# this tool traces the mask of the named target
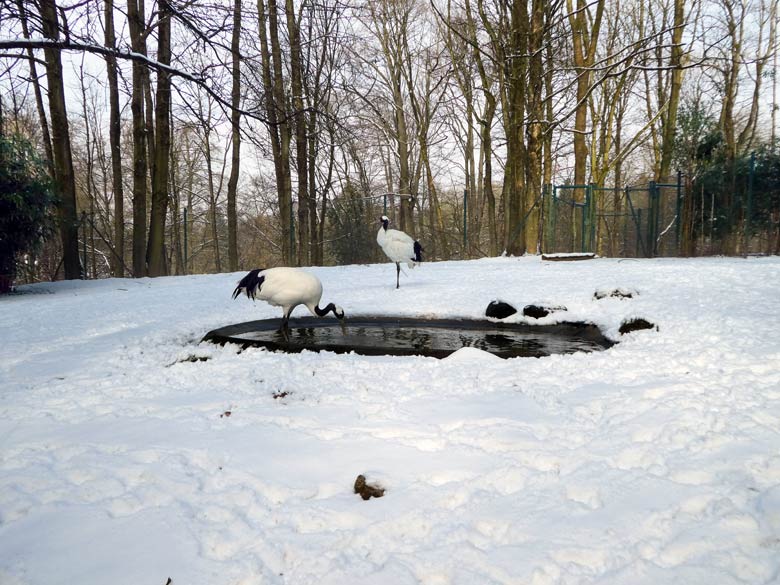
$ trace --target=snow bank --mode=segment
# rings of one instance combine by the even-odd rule
[[[324,281],[324,302],[336,301],[349,314],[479,318],[497,296],[516,305],[549,304],[568,308],[537,321],[592,320],[620,344],[602,353],[503,360],[466,348],[444,360],[305,353],[291,355],[199,344],[205,331],[231,323],[279,316],[279,309],[230,296],[241,274],[40,284],[0,299],[0,584],[36,584],[183,584],[542,584],[778,583],[780,563],[780,258],[550,261],[529,257],[424,264],[395,287],[392,264],[309,269]],[[364,501],[352,491],[358,473],[385,487],[385,497]],[[620,323],[636,316],[658,325],[658,330],[619,335]],[[632,299],[593,299],[595,290],[637,290]]]

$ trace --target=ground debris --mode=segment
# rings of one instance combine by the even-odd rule
[[[185,358],[180,359],[172,363],[167,365],[166,367],[171,367],[177,364],[184,363],[189,363],[204,362],[209,360],[212,358],[209,356],[190,355]]]
[[[552,306],[540,304],[541,305],[526,305],[523,309],[523,316],[529,317],[537,319],[545,317],[551,313],[568,310],[563,306]]]
[[[370,484],[366,482],[365,476],[361,474],[357,476],[354,485],[354,493],[359,494],[363,500],[368,500],[372,497],[380,498],[384,495],[385,490],[386,489],[376,484]]]
[[[642,318],[635,318],[626,320],[622,323],[619,329],[620,335],[640,330],[653,329],[658,330],[658,327],[654,324]]]
[[[616,288],[614,289],[602,289],[596,290],[593,296],[594,300],[600,300],[608,297],[623,299],[630,299],[639,295],[639,292],[633,289],[625,288]]]

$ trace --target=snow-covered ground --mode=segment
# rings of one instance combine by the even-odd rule
[[[445,359],[321,354],[278,354],[198,343],[208,330],[232,323],[281,315],[279,309],[230,296],[241,274],[38,284],[0,299],[0,584],[166,585],[301,584],[327,585],[486,584],[756,584],[780,582],[780,258],[541,261],[539,256],[425,264],[403,277],[398,291],[392,264],[309,269],[324,281],[324,302],[337,301],[349,315],[370,314],[480,318],[491,299],[499,298],[519,306],[544,302],[569,307],[555,318],[593,321],[620,344],[602,353],[503,360],[475,349],[462,350]],[[351,490],[359,473],[387,488],[383,498],[364,501]],[[618,335],[620,322],[635,315],[657,323],[659,330]],[[633,299],[593,299],[594,291],[620,287],[640,292]]]

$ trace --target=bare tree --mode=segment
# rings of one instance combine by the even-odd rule
[[[49,126],[45,111],[41,88],[38,76],[34,52],[32,48],[27,48],[26,53],[28,58],[30,77],[35,97],[36,105],[41,126],[43,147],[47,162],[49,166],[51,176],[55,177],[54,168],[54,158],[49,130]],[[23,35],[26,40],[31,38],[26,11],[22,0],[17,0],[17,5],[20,23]]]
[[[170,129],[171,85],[170,75],[164,68],[157,71],[157,81],[155,107],[155,136],[154,163],[152,171],[152,201],[149,230],[148,259],[148,274],[153,277],[167,275],[165,247],[165,228],[169,202],[169,187]],[[164,66],[169,65],[171,60],[171,16],[168,0],[159,0],[159,18],[157,24],[157,61]]]
[[[595,62],[602,20],[605,4],[605,0],[595,0],[595,15],[591,9],[591,4],[584,0],[577,0],[576,9],[572,6],[572,0],[566,0],[569,21],[571,27],[574,65],[577,76],[576,87],[576,98],[574,129],[574,185],[584,185],[587,180],[586,173],[588,152],[586,135],[588,123],[587,119],[588,107],[587,100],[591,90],[592,79],[592,69]]]
[[[68,122],[60,51],[54,47],[44,49],[49,95],[49,103],[55,177],[60,193],[60,200],[58,205],[59,227],[62,242],[64,271],[65,279],[78,279],[81,275],[78,251],[78,222],[76,210],[76,194],[71,145]],[[40,5],[43,35],[48,39],[57,40],[59,36],[58,8],[54,0],[40,0]]]
[[[228,257],[228,266],[230,271],[238,271],[238,263],[237,206],[236,202],[238,181],[240,169],[240,157],[241,135],[240,131],[241,79],[241,60],[240,45],[242,5],[241,0],[234,0],[233,19],[233,31],[231,41],[232,69],[232,79],[231,102],[233,107],[231,111],[231,171],[227,188]]]
[[[146,68],[140,61],[132,61],[132,91],[131,104],[133,131],[133,195],[132,199],[133,217],[132,232],[133,276],[138,277],[146,275],[146,245],[147,181],[146,121],[144,110],[144,89],[148,77]],[[145,26],[143,11],[143,0],[127,0],[128,23],[132,49],[135,54],[146,55]]]
[[[115,253],[112,257],[112,271],[115,277],[124,277],[124,260],[125,238],[123,183],[122,179],[121,138],[121,120],[120,116],[117,62],[116,57],[107,54],[106,60],[109,89],[109,110],[110,114],[109,131],[112,172],[112,182],[114,206],[114,247]],[[105,46],[110,49],[115,49],[116,43],[114,28],[114,5],[113,0],[104,0],[105,30]]]
[[[294,234],[292,222],[291,153],[290,155],[291,137],[290,119],[286,107],[285,81],[283,75],[282,50],[279,37],[278,14],[276,0],[269,0],[267,6],[264,0],[258,0],[259,26],[261,49],[263,89],[265,97],[265,110],[267,121],[267,126],[270,136],[276,177],[282,237],[282,249],[283,261],[289,264],[293,263],[293,242]]]

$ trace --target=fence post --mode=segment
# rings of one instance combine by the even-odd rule
[[[586,235],[587,225],[587,218],[589,203],[590,195],[589,190],[587,186],[585,186],[585,191],[584,206],[580,207],[581,213],[581,229],[580,248],[580,252],[585,252]]]
[[[682,203],[681,172],[678,168],[677,173],[677,190],[676,197],[677,195],[676,206],[676,226],[675,237],[676,253],[679,257],[680,253],[681,221]]]
[[[188,274],[188,211],[186,205],[183,210],[183,274],[186,275]]]
[[[82,279],[84,280],[88,279],[87,258],[87,227],[86,223],[87,215],[86,211],[82,211],[81,216],[81,224],[83,233],[82,248],[82,254],[83,258],[82,263]]]
[[[467,200],[468,190],[464,190],[463,197],[463,247],[464,259],[467,253],[467,237],[468,239],[467,230]]]
[[[550,207],[548,184],[543,184],[542,193],[543,202],[542,211],[544,219],[543,224],[542,253],[548,252],[549,248],[548,243],[550,223],[551,218],[550,215],[551,210]]]
[[[298,263],[294,259],[296,255],[295,244],[295,234],[294,211],[294,207],[291,200],[290,205],[290,265],[294,265],[294,263]]]
[[[596,244],[597,213],[597,191],[595,183],[591,183],[588,188],[590,192],[590,207],[589,211],[590,227],[589,240],[590,238],[589,249],[590,252],[597,253]]]
[[[636,256],[639,257],[640,255],[640,247],[643,248],[642,243],[641,224],[642,226],[642,210],[640,207],[637,211],[637,223],[638,231],[636,241],[637,242],[636,247]],[[647,252],[645,252],[644,256],[648,256]]]
[[[647,251],[650,257],[655,256],[656,252],[656,229],[657,203],[656,191],[657,189],[655,180],[649,183],[649,200],[648,227],[647,234],[648,242]]]
[[[552,209],[552,244],[549,252],[553,253],[556,251],[557,237],[557,212],[558,208],[557,193],[557,186],[553,184],[553,190],[551,203]]]
[[[755,170],[755,151],[751,152],[749,174],[748,182],[747,205],[745,221],[745,232],[744,236],[745,240],[745,254],[747,254],[750,248],[751,230],[752,207],[753,199],[754,178]]]

